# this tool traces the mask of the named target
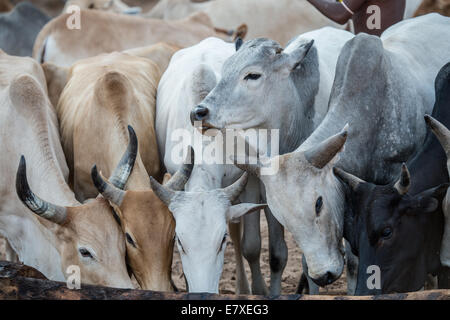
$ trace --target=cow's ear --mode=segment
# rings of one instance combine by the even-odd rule
[[[227,221],[230,222],[239,222],[238,219],[239,218],[244,215],[248,213],[254,212],[258,210],[264,209],[268,205],[266,204],[257,204],[245,203],[241,203],[239,204],[233,205],[228,209],[227,214]]]
[[[56,107],[59,100],[60,95],[64,88],[68,80],[69,70],[68,68],[58,66],[52,63],[46,62],[42,64],[42,66],[46,79],[49,97],[51,102],[54,107]]]
[[[445,183],[438,186],[424,191],[414,197],[410,202],[407,208],[406,213],[411,214],[426,213],[430,213],[435,211],[442,202],[447,194],[447,190],[450,184],[449,183]]]
[[[312,47],[313,47],[314,41],[315,40],[311,40],[301,44],[295,49],[289,52],[284,51],[286,52],[283,53],[288,54],[288,68],[292,71],[298,68],[309,52]]]
[[[416,197],[416,198],[412,200],[411,199],[406,208],[403,212],[407,214],[408,215],[415,215],[431,213],[437,210],[439,206],[439,200],[433,197]]]

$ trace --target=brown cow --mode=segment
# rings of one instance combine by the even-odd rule
[[[125,263],[125,238],[113,216],[112,209],[106,200],[101,196],[82,204],[76,200],[66,181],[68,169],[60,142],[55,111],[48,100],[44,74],[39,64],[34,59],[10,56],[0,50],[0,153],[0,233],[6,237],[22,262],[36,268],[51,280],[65,281],[68,276],[68,266],[73,272],[78,267],[80,272],[81,283],[130,288],[132,284]],[[126,173],[109,179],[126,182],[128,177]],[[130,157],[127,152],[120,163],[127,162]],[[119,166],[115,172],[124,172],[123,167]]]
[[[423,0],[422,4],[421,4],[417,10],[414,15],[415,17],[427,14],[432,12],[436,12],[442,15],[450,17],[450,0]]]
[[[159,19],[148,19],[93,10],[81,10],[80,17],[80,29],[69,29],[66,24],[70,15],[64,14],[52,20],[42,29],[37,38],[33,50],[33,57],[41,62],[52,62],[60,66],[69,66],[81,59],[115,51],[121,51],[138,47],[151,45],[162,41],[180,47],[191,46],[208,37],[214,36],[229,40],[233,38],[225,31],[216,31],[209,17],[204,13],[196,13],[184,19],[173,21],[163,21]]]
[[[128,54],[115,52],[81,60],[74,64],[68,72],[53,65],[51,71],[45,63],[50,91],[52,92],[52,75],[67,80],[56,108],[61,127],[61,137],[74,184],[75,193],[79,199],[88,198],[100,191],[114,205],[127,241],[128,262],[139,284],[143,289],[166,291],[172,290],[170,274],[173,250],[174,223],[172,216],[165,205],[154,195],[149,182],[149,175],[158,176],[160,163],[154,128],[156,89],[162,73],[175,49],[164,45],[158,45],[160,50],[140,48],[133,51],[145,55],[158,54],[161,68],[149,59]],[[96,170],[90,172],[94,162],[108,177],[128,141],[127,127],[129,123],[136,131],[128,127],[131,141],[139,141],[139,147],[130,152],[137,155],[133,171],[126,186],[127,191],[120,191],[126,187],[111,180],[111,188],[119,190],[120,197],[115,197],[98,182],[101,178]],[[183,189],[185,180],[173,177],[168,183],[179,190]],[[97,188],[91,186],[91,172]],[[93,139],[97,139],[102,143],[92,144]],[[170,52],[165,58],[161,52]]]

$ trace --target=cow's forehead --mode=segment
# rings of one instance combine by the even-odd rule
[[[236,73],[250,65],[257,64],[268,64],[272,62],[275,57],[275,53],[277,49],[281,49],[281,46],[276,42],[272,40],[263,38],[257,38],[249,41],[243,44],[239,50],[227,60],[225,61],[223,69],[223,75],[231,74]]]

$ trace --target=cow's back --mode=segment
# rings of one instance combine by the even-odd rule
[[[63,145],[70,167],[74,171],[75,191],[78,198],[87,198],[95,196],[97,192],[91,182],[90,173],[91,167],[96,163],[106,177],[112,173],[128,143],[127,125],[131,125],[136,132],[139,144],[139,153],[138,162],[129,181],[129,185],[134,183],[136,175],[143,169],[148,183],[148,175],[159,176],[159,160],[154,129],[156,89],[159,81],[159,68],[151,61],[144,58],[132,56],[128,54],[115,52],[81,60],[72,67],[69,81],[61,94],[57,109],[58,117],[60,121]]]
[[[80,29],[68,29],[66,23],[70,15],[64,14],[50,21],[42,30],[36,40],[33,50],[33,57],[41,62],[52,62],[61,66],[69,66],[78,60],[104,53],[119,51],[146,46],[160,42],[164,42],[179,47],[184,47],[196,44],[203,39],[216,34],[206,14],[201,14],[177,21],[166,21],[155,19],[147,19],[105,12],[82,10],[80,14]]]

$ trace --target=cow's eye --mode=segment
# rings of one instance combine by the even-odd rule
[[[136,248],[136,245],[134,241],[130,235],[128,234],[130,233],[126,233],[126,239],[129,244]]]
[[[251,73],[247,75],[244,78],[244,80],[256,80],[260,78],[261,76],[261,74]]]
[[[387,227],[383,229],[381,233],[381,237],[384,239],[388,239],[391,238],[393,231],[392,233],[392,228],[388,227]]]
[[[323,205],[323,201],[322,196],[319,196],[316,202],[315,208],[316,214],[318,217],[319,215]]]
[[[93,256],[88,249],[84,248],[79,248],[79,252],[83,258],[95,259],[93,257]]]
[[[94,4],[92,3],[87,7],[90,9],[94,9]]]

